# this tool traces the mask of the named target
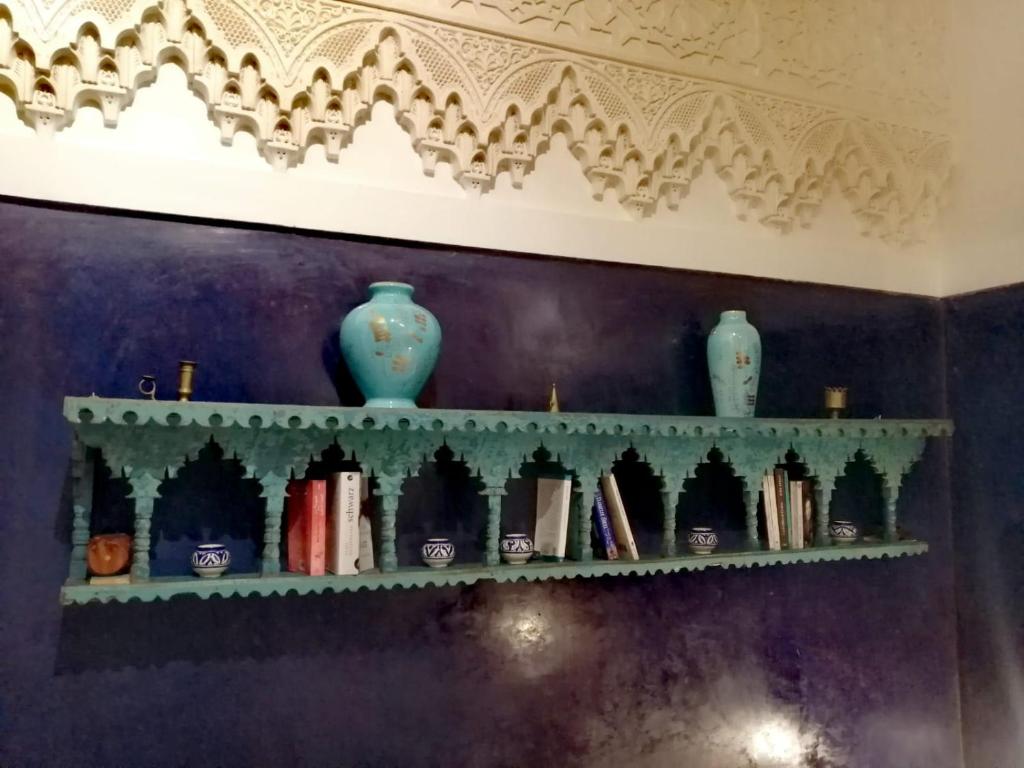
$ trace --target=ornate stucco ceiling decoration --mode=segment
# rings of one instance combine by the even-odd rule
[[[334,160],[378,100],[390,101],[430,175],[439,161],[451,163],[455,178],[471,193],[487,192],[503,171],[519,186],[555,133],[563,132],[598,198],[610,188],[637,217],[652,213],[661,201],[675,209],[706,162],[723,178],[742,215],[782,229],[808,224],[829,186],[838,185],[866,232],[898,243],[917,239],[942,202],[951,164],[940,51],[944,32],[928,0],[847,2],[839,0],[396,0],[375,3],[332,0],[162,0],[0,0],[0,89],[13,98],[23,119],[43,134],[70,124],[79,105],[97,104],[112,127],[137,90],[153,80],[161,63],[180,63],[228,144],[238,130],[254,133],[266,160],[282,170],[301,162],[308,147],[319,142]]]

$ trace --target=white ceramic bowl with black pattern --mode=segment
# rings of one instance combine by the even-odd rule
[[[455,548],[453,543],[447,537],[434,537],[429,539],[421,546],[421,558],[426,565],[433,568],[442,568],[448,566],[453,562],[455,555]]]
[[[712,528],[706,527],[694,527],[688,532],[687,541],[689,548],[694,554],[701,555],[707,555],[712,554],[719,544],[719,539],[718,535]]]
[[[858,528],[856,524],[850,521],[840,520],[830,521],[829,528],[830,535],[833,543],[839,545],[848,545],[857,541],[859,534]]]
[[[501,557],[505,563],[512,565],[519,565],[528,562],[534,554],[534,543],[525,533],[512,533],[503,536],[499,543]]]
[[[231,560],[230,551],[222,544],[201,544],[196,547],[191,557],[191,564],[194,571],[198,576],[206,578],[213,578],[221,576],[229,567]]]

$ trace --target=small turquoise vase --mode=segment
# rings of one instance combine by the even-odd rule
[[[732,310],[721,313],[719,322],[709,335],[707,347],[708,364],[716,413],[717,417],[754,417],[761,363],[761,341],[757,330],[748,322],[744,311]]]
[[[370,300],[350,311],[341,323],[340,332],[341,351],[354,380],[366,399],[366,407],[403,408],[416,408],[415,400],[432,372],[440,350],[441,330],[436,318],[427,310],[412,302],[413,286],[398,282],[379,282],[369,285]]]

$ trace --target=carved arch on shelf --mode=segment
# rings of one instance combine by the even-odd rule
[[[389,101],[429,176],[440,161],[451,164],[454,178],[469,194],[487,193],[500,173],[508,172],[518,188],[557,132],[564,134],[598,200],[610,190],[636,218],[652,214],[661,203],[674,210],[688,193],[692,180],[706,165],[722,178],[740,216],[782,230],[809,225],[828,189],[839,188],[865,233],[898,243],[916,241],[944,202],[951,160],[948,136],[940,131],[892,124],[830,107],[629,66],[555,49],[429,24],[412,17],[342,3],[301,39],[282,40],[237,0],[163,0],[147,7],[128,1],[138,23],[118,25],[80,2],[72,41],[36,48],[16,32],[17,9],[30,0],[0,0],[0,91],[14,99],[19,116],[40,133],[52,133],[71,123],[80,105],[99,105],[106,125],[113,127],[138,90],[154,81],[158,66],[169,61],[181,66],[227,144],[238,131],[251,131],[264,158],[280,171],[299,164],[312,144],[322,144],[333,162],[378,101]],[[478,50],[509,64],[499,72],[472,66]],[[211,3],[234,20],[231,34],[219,28]]]

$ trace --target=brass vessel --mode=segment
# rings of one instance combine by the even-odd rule
[[[825,409],[830,418],[837,419],[841,417],[848,407],[848,389],[845,387],[825,387],[824,395],[825,399]]]
[[[193,386],[195,370],[198,364],[193,361],[180,361],[179,366],[178,389],[178,401],[189,401],[193,393]]]

